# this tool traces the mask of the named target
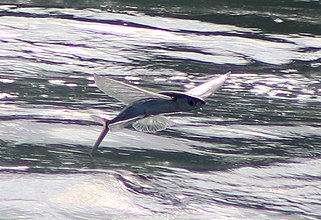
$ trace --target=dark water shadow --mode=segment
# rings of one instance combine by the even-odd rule
[[[24,144],[16,144],[13,142],[0,141],[2,162],[8,166],[28,166],[28,172],[93,172],[103,170],[125,169],[139,172],[141,170],[164,167],[162,168],[166,169],[166,167],[180,168],[192,171],[221,171],[238,168],[246,166],[254,167],[267,166],[272,164],[281,162],[286,163],[295,158],[317,158],[321,156],[321,148],[317,145],[319,141],[319,137],[309,137],[309,142],[306,142],[306,137],[300,137],[290,140],[275,141],[267,140],[255,141],[244,139],[221,139],[218,144],[211,147],[193,146],[193,148],[199,150],[200,154],[185,152],[175,152],[151,149],[111,148],[101,147],[99,151],[93,156],[89,155],[90,150],[87,146],[79,145],[55,144],[42,145]]]

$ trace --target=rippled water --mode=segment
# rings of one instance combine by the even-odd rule
[[[1,218],[20,219],[259,219],[321,219],[321,140],[321,38],[320,1],[233,1],[202,1],[186,3],[179,1],[139,1],[135,3],[123,1],[1,1],[0,14],[0,210]],[[93,80],[92,74],[102,74],[152,90],[185,90],[210,77],[232,71],[232,75],[222,90],[209,99],[206,107],[198,113],[172,115],[182,125],[154,134],[145,134],[128,129],[121,132],[108,134],[96,156],[91,158],[88,153],[102,128],[90,119],[91,114],[116,115],[124,105],[98,91]]]

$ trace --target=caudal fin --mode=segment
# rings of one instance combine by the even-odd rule
[[[93,155],[97,150],[100,144],[103,140],[104,138],[107,134],[109,130],[108,125],[109,120],[96,115],[92,115],[91,117],[96,121],[102,123],[103,123],[103,129],[101,133],[96,141],[94,146],[93,147],[91,151],[91,155]]]

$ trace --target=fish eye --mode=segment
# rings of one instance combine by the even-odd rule
[[[195,104],[196,103],[192,100],[188,100],[188,104],[191,106],[194,106]]]

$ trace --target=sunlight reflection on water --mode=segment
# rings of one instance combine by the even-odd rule
[[[156,6],[128,2],[125,8],[120,2],[110,1],[111,5],[86,8],[51,7],[0,6],[0,186],[1,216],[5,218],[19,217],[32,219],[36,217],[66,219],[104,219],[108,217],[118,219],[251,219],[258,216],[263,219],[288,219],[320,217],[320,203],[318,199],[318,171],[320,151],[320,59],[321,38],[316,33],[320,12],[313,1],[296,1],[285,7],[284,2],[256,3],[239,6],[239,2],[226,4],[222,7],[210,2],[191,7],[175,2],[176,7]],[[212,77],[232,70],[232,75],[222,90],[207,100],[207,105],[199,112],[173,115],[176,126],[156,134],[146,134],[127,129],[121,132],[108,134],[97,157],[90,157],[88,153],[101,129],[89,116],[95,114],[113,117],[125,106],[99,91],[93,81],[92,73],[104,75],[154,91],[187,90]]]

